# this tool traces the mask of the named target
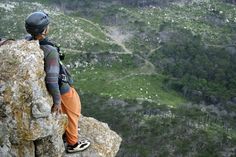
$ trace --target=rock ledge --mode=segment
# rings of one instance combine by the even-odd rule
[[[44,82],[43,53],[40,49],[38,43],[35,41],[28,41],[22,40],[20,41],[12,41],[0,47],[0,63],[1,67],[0,84],[0,156],[7,157],[30,157],[37,156],[58,157],[62,156],[67,157],[114,157],[118,151],[122,139],[113,131],[109,129],[107,124],[100,122],[95,119],[86,117],[82,117],[80,121],[81,138],[85,137],[91,140],[91,147],[84,152],[73,154],[64,154],[64,145],[61,138],[67,123],[67,117],[64,115],[52,115],[50,112],[52,101],[46,90]]]

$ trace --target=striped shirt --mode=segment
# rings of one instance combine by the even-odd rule
[[[45,80],[47,89],[50,95],[52,96],[54,105],[58,105],[61,104],[61,95],[66,93],[69,92],[70,88],[69,84],[63,82],[60,87],[59,84],[59,79],[58,81],[60,68],[59,64],[60,58],[59,60],[59,55],[56,48],[50,45],[42,45],[39,47],[43,50],[44,54],[44,68],[46,75]]]

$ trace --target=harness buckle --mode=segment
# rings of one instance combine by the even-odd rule
[[[66,75],[64,74],[60,74],[60,79],[64,82],[68,82],[67,79]]]

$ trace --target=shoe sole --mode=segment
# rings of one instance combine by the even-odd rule
[[[78,149],[68,150],[67,148],[67,152],[70,153],[81,152],[87,149],[91,144],[89,141],[89,144],[82,149]]]

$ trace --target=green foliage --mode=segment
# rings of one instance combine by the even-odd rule
[[[109,51],[114,52],[121,52],[124,50],[120,46],[113,42],[108,38],[106,34],[99,25],[85,19],[84,18],[67,16],[61,13],[54,10],[50,7],[46,7],[36,2],[34,3],[25,2],[21,2],[15,3],[11,2],[7,5],[11,6],[7,9],[0,7],[1,22],[5,24],[0,25],[1,34],[0,32],[0,36],[7,38],[22,39],[26,34],[24,26],[24,22],[26,17],[31,13],[38,10],[45,11],[48,13],[51,19],[50,30],[50,37],[58,44],[65,48],[69,48],[71,49],[89,52],[105,52]]]
[[[118,156],[123,156],[132,157],[134,153],[145,157],[158,156],[210,156],[221,156],[221,154],[229,148],[233,148],[236,139],[235,138],[236,134],[234,121],[233,117],[229,116],[225,117],[222,111],[214,107],[210,107],[195,105],[181,105],[174,108],[170,108],[165,105],[157,105],[153,103],[145,101],[141,102],[131,99],[125,99],[123,103],[117,104],[113,106],[109,102],[118,100],[108,97],[102,97],[95,94],[82,94],[83,114],[97,117],[99,120],[108,122],[111,128],[120,133],[123,139],[122,145],[118,154]]]
[[[33,11],[40,10],[47,11],[52,19],[50,30],[51,36],[67,55],[65,63],[72,65],[71,71],[75,77],[75,86],[80,92],[83,107],[82,114],[91,116],[108,123],[110,127],[122,136],[123,140],[118,156],[132,157],[137,156],[147,157],[160,156],[222,156],[226,153],[235,156],[236,135],[235,116],[236,108],[234,103],[221,103],[219,107],[200,105],[187,104],[186,99],[175,91],[182,92],[186,97],[200,102],[204,99],[217,98],[226,100],[236,95],[236,70],[235,43],[235,20],[236,14],[234,5],[226,4],[219,0],[203,1],[190,1],[186,4],[181,3],[171,4],[172,1],[156,0],[152,4],[159,4],[163,7],[145,7],[148,1],[121,1],[113,3],[107,0],[91,1],[66,0],[68,1],[56,0],[51,1],[45,0],[28,0],[28,2],[11,3],[14,7],[9,10],[0,7],[0,19],[3,24],[0,25],[0,35],[9,38],[22,38],[26,33],[24,29],[24,18]],[[116,27],[126,33],[130,34],[129,38],[120,44],[110,38],[106,29],[111,26]],[[39,2],[43,4],[54,4],[65,12],[63,13],[55,10],[51,7],[29,2]],[[134,54],[121,54],[124,50],[123,46]],[[154,66],[146,66],[147,63]],[[129,3],[129,6],[123,5]],[[137,4],[140,8],[136,8]]]
[[[172,61],[168,62],[162,65],[164,73],[170,74],[178,80],[171,80],[171,83],[175,84],[175,82],[181,80],[182,88],[181,86],[176,90],[180,90],[184,87],[190,90],[198,90],[204,92],[204,96],[209,96],[213,95],[218,97],[222,99],[229,99],[235,95],[235,91],[236,87],[233,80],[227,78],[231,78],[236,75],[234,63],[236,56],[228,52],[225,47],[219,48],[211,47],[205,48],[204,44],[199,37],[193,36],[192,33],[184,30],[182,31],[180,30],[176,32],[174,37],[168,42],[163,44],[162,48],[160,50],[162,57],[161,59],[168,59]],[[152,55],[151,58],[154,62],[159,56]],[[181,40],[178,39],[181,38]]]
[[[99,15],[83,15],[89,18],[104,24],[118,26],[123,29],[132,32],[132,38],[125,43],[125,46],[134,52],[149,60],[155,65],[157,69],[171,76],[168,83],[172,86],[178,85],[178,91],[182,92],[182,88],[188,89],[187,97],[191,98],[191,93],[195,90],[200,91],[204,94],[198,99],[202,99],[214,96],[221,100],[229,99],[235,95],[236,88],[234,78],[236,69],[234,65],[236,56],[228,50],[228,45],[232,45],[235,50],[234,41],[235,25],[234,18],[236,15],[233,6],[224,3],[220,1],[215,0],[210,3],[204,1],[200,2],[193,1],[188,4],[181,5],[171,5],[165,8],[137,8],[124,6],[114,5],[106,3],[103,9],[99,8],[92,11],[99,12]],[[115,21],[104,21],[103,16],[108,16]],[[172,77],[177,78],[173,81]],[[161,1],[157,3],[165,3]]]
[[[161,104],[166,104],[171,106],[175,106],[179,104],[186,102],[181,96],[172,90],[163,89],[162,85],[165,78],[165,76],[161,75],[151,75],[143,73],[143,75],[139,68],[134,66],[134,63],[126,61],[132,61],[132,57],[127,55],[120,58],[121,62],[122,63],[116,62],[108,65],[104,65],[90,66],[85,69],[74,69],[73,72],[78,74],[75,74],[76,86],[80,87],[81,91],[88,93],[92,93],[97,94],[103,96],[107,96],[122,99],[130,99],[128,98],[147,100],[158,102],[160,101]]]

